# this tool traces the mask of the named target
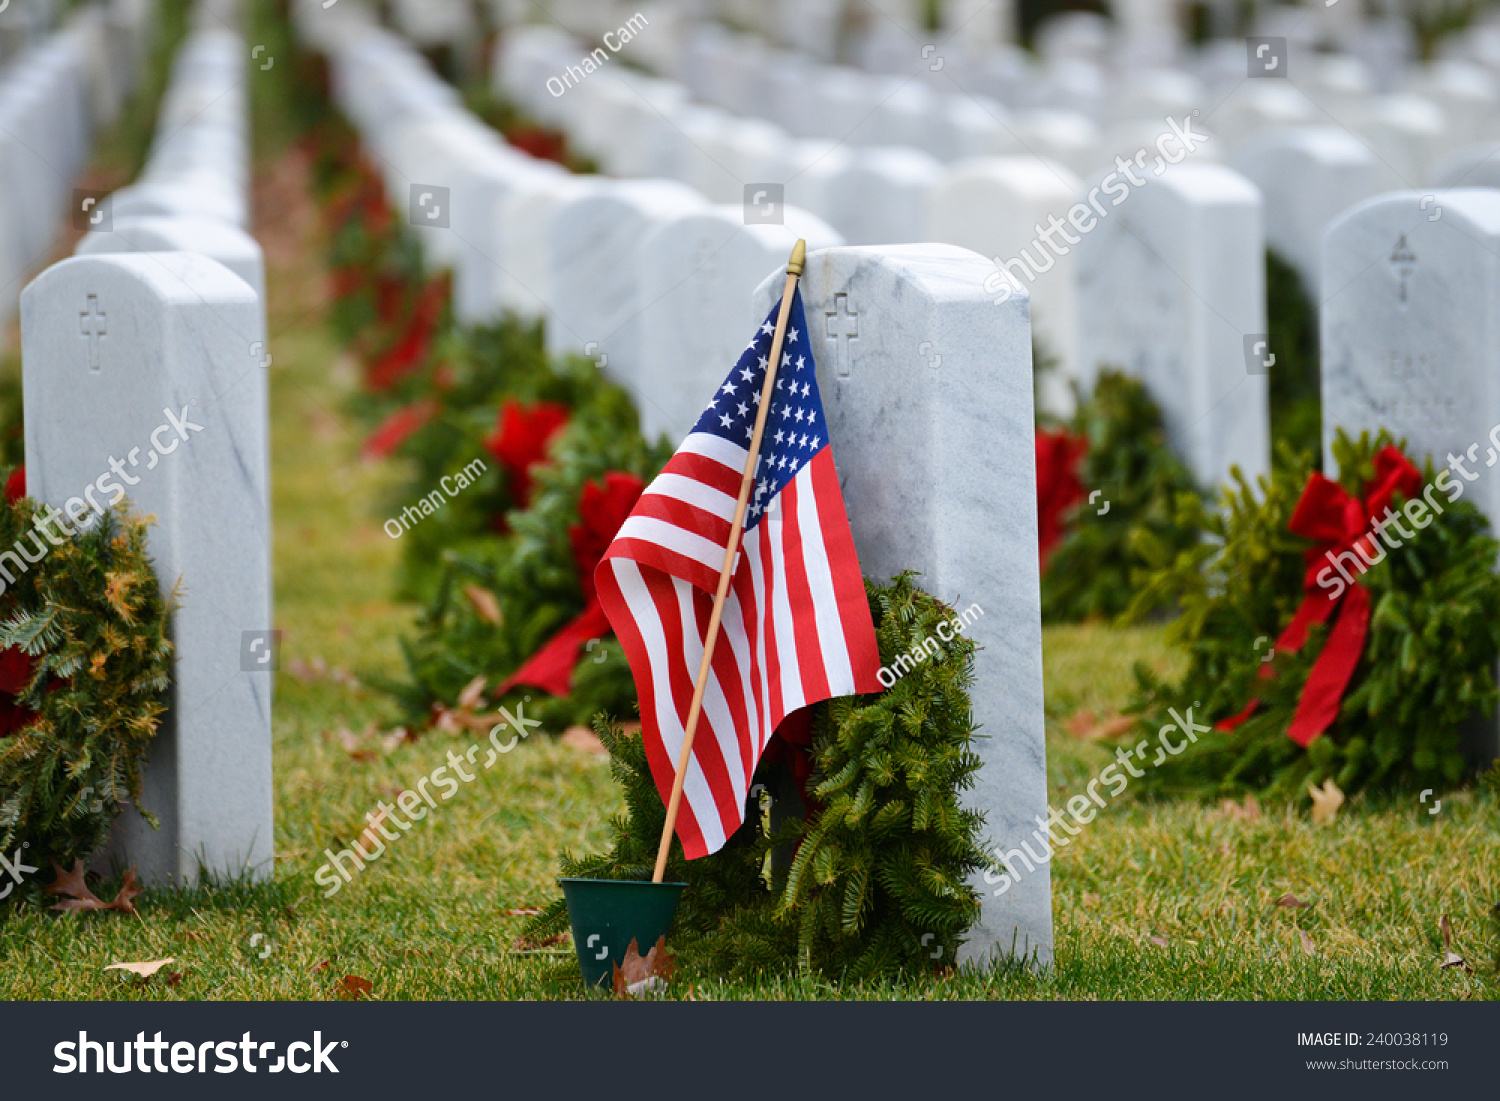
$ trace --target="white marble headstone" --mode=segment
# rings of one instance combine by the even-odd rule
[[[548,228],[550,314],[546,327],[546,346],[550,355],[570,353],[609,357],[604,370],[628,387],[641,365],[640,338],[642,244],[653,228],[707,204],[697,192],[675,181],[659,180],[614,181],[585,191],[553,212]]]
[[[1408,441],[1408,450],[1417,463],[1430,456],[1437,466],[1479,442],[1481,478],[1465,491],[1495,523],[1500,523],[1500,473],[1482,465],[1491,430],[1500,420],[1500,350],[1487,319],[1500,303],[1500,190],[1464,189],[1431,193],[1408,191],[1377,196],[1346,212],[1328,229],[1324,243],[1325,298],[1321,320],[1323,417],[1325,469],[1334,469],[1329,448],[1335,430],[1387,429]]]
[[[1179,164],[1133,189],[1082,235],[1078,250],[1081,376],[1088,390],[1101,367],[1120,369],[1144,382],[1161,409],[1171,442],[1204,490],[1214,491],[1229,480],[1230,468],[1236,464],[1250,481],[1270,468],[1267,356],[1275,354],[1268,344],[1252,369],[1250,349],[1266,335],[1262,202],[1254,185],[1231,169],[1215,164]],[[1092,223],[1080,216],[1078,228]]]
[[[1034,424],[1027,298],[1019,293],[997,308],[982,287],[995,270],[989,259],[945,244],[830,249],[810,254],[801,286],[809,326],[818,340],[818,382],[861,568],[867,577],[884,580],[906,569],[920,571],[922,587],[960,609],[981,608],[969,632],[978,644],[972,700],[981,768],[966,802],[985,814],[988,845],[1010,851],[1032,835],[1047,811],[1037,547]],[[980,962],[1013,950],[1049,963],[1052,952],[1050,876],[1045,862],[1000,892],[976,876],[983,912],[960,957]],[[779,270],[760,285],[743,327],[767,313],[785,285]]]
[[[689,433],[726,373],[742,353],[746,337],[746,302],[767,274],[785,266],[797,238],[805,239],[810,250],[842,245],[840,236],[820,219],[794,207],[783,208],[783,224],[744,224],[744,209],[736,203],[691,213],[660,226],[644,241],[641,280],[644,306],[641,318],[642,369],[632,386],[644,436],[650,440],[665,432],[675,445]]]
[[[917,149],[901,147],[875,147],[855,149],[844,167],[831,173],[822,184],[822,209],[818,212],[852,244],[888,244],[921,242],[925,237],[924,214],[931,194],[945,176],[941,163]]]
[[[251,286],[264,305],[265,299],[264,257],[260,246],[252,237],[233,225],[212,219],[190,216],[176,217],[156,215],[113,217],[110,231],[92,231],[81,239],[75,249],[75,255],[97,255],[110,253],[187,251],[201,254],[223,265]]]
[[[1058,370],[1046,375],[1040,401],[1045,410],[1062,416],[1072,411],[1070,381],[1079,377],[1077,271],[1074,247],[1050,231],[1056,250],[1038,241],[1039,230],[1047,230],[1051,218],[1066,219],[1069,208],[1084,197],[1079,179],[1063,166],[1034,157],[985,157],[955,162],[933,194],[929,208],[927,238],[974,250],[1000,264],[1018,258],[1022,266],[1010,268],[1025,284],[1030,296],[1033,332],[1044,354],[1057,360]],[[1027,279],[1023,270],[1030,270],[1037,278]]]
[[[250,286],[220,264],[199,255],[178,252],[78,256],[49,267],[25,290],[21,301],[28,493],[76,518],[88,513],[88,497],[108,504],[113,484],[123,485],[134,511],[156,517],[148,542],[163,590],[182,583],[181,605],[172,619],[175,662],[168,713],[163,719],[146,772],[142,803],[161,818],[155,832],[131,809],[119,818],[113,852],[148,880],[192,882],[201,866],[219,875],[267,877],[272,872],[271,673],[244,664],[244,655],[270,654],[265,645],[249,651],[247,631],[269,638],[271,627],[266,405],[262,362],[254,345],[264,339],[259,301]]]
[[[1239,148],[1232,165],[1255,184],[1263,196],[1267,245],[1296,269],[1314,303],[1319,297],[1322,234],[1337,215],[1376,193],[1379,183],[1378,164],[1365,144],[1340,127],[1292,127],[1258,134]]]
[[[1495,527],[1500,527],[1500,430],[1500,350],[1492,323],[1500,297],[1500,190],[1463,189],[1430,193],[1411,191],[1380,195],[1354,207],[1333,223],[1324,238],[1324,300],[1321,321],[1322,416],[1325,472],[1337,471],[1330,446],[1336,431],[1389,430],[1419,465],[1429,458],[1439,471],[1456,457],[1459,468],[1450,475]],[[1479,745],[1490,757],[1500,753],[1500,739],[1492,724]]]

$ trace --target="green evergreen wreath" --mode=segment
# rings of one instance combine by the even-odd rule
[[[1088,491],[1100,490],[1107,509],[1101,516],[1096,506],[1080,505],[1064,538],[1050,558],[1041,580],[1041,606],[1044,622],[1074,622],[1089,619],[1114,619],[1130,606],[1141,571],[1160,564],[1199,541],[1199,531],[1191,517],[1198,494],[1190,473],[1168,444],[1160,410],[1142,383],[1116,370],[1101,370],[1090,397],[1080,403],[1071,428],[1089,442],[1078,476]]]
[[[396,456],[410,461],[411,474],[386,501],[386,515],[393,516],[440,485],[441,479],[480,458],[488,467],[475,485],[452,497],[433,515],[401,534],[402,550],[397,594],[406,599],[431,600],[449,557],[480,559],[490,557],[501,518],[517,505],[511,488],[485,442],[496,432],[498,412],[508,398],[527,404],[547,402],[565,406],[576,429],[594,442],[605,459],[620,453],[619,436],[639,436],[634,408],[624,390],[604,379],[593,361],[578,356],[550,364],[542,349],[540,327],[508,319],[493,326],[453,331],[446,340],[444,362],[451,372],[447,386],[428,391],[435,412],[401,444]]]
[[[1153,574],[1138,596],[1136,612],[1173,600],[1183,608],[1168,637],[1190,650],[1190,663],[1180,682],[1167,683],[1137,664],[1139,726],[1125,737],[1149,736],[1191,706],[1196,723],[1209,725],[1238,714],[1253,697],[1260,707],[1235,730],[1212,729],[1138,782],[1145,791],[1203,797],[1251,791],[1282,798],[1302,798],[1308,785],[1332,779],[1343,791],[1436,788],[1454,783],[1464,774],[1464,725],[1493,710],[1498,697],[1492,671],[1500,650],[1500,580],[1494,569],[1498,550],[1484,517],[1471,502],[1436,492],[1442,513],[1358,578],[1370,592],[1372,613],[1364,647],[1333,726],[1303,749],[1286,734],[1308,675],[1328,636],[1328,627],[1315,627],[1300,651],[1272,656],[1273,678],[1260,675],[1272,644],[1291,619],[1303,596],[1304,552],[1312,544],[1286,527],[1312,469],[1309,455],[1298,456],[1284,443],[1270,478],[1259,478],[1259,496],[1237,472],[1238,491],[1226,495],[1227,513],[1199,513],[1211,541],[1180,552],[1171,564]],[[1352,440],[1340,430],[1333,448],[1344,490],[1357,495],[1374,474],[1373,455],[1391,439],[1386,433]]]
[[[104,844],[119,806],[132,801],[155,826],[155,819],[139,805],[142,772],[166,702],[173,660],[167,631],[172,599],[163,597],[146,546],[146,523],[117,508],[108,510],[86,530],[51,547],[3,590],[0,606],[0,663],[9,669],[5,728],[0,731],[0,851],[26,845],[27,862],[45,867],[48,859],[63,865],[88,857]],[[0,548],[47,546],[33,526],[44,510],[36,501],[25,498],[0,507]]]
[[[775,976],[800,970],[850,979],[892,977],[951,966],[963,936],[979,917],[979,898],[968,882],[973,873],[993,865],[981,848],[982,815],[960,805],[980,763],[970,744],[974,734],[969,695],[973,677],[973,642],[956,634],[944,658],[919,664],[884,692],[834,699],[813,706],[810,793],[817,805],[809,816],[779,815],[761,792],[785,793],[792,782],[785,762],[768,756],[757,770],[745,823],[718,853],[687,863],[675,838],[666,878],[688,882],[670,938],[673,949],[715,974]],[[611,821],[613,841],[608,854],[561,859],[562,875],[612,879],[650,879],[665,814],[639,735],[624,733],[601,716],[594,726],[610,753],[612,775],[624,790],[627,811]],[[883,662],[921,647],[954,613],[903,574],[884,586],[865,581]],[[532,922],[528,936],[548,936],[567,928],[566,904],[559,898]]]
[[[609,471],[629,472],[648,484],[672,455],[669,445],[648,446],[640,435],[634,410],[622,390],[600,383],[589,403],[579,408],[552,448],[552,460],[537,470],[530,508],[508,513],[510,533],[483,532],[438,553],[440,567],[433,595],[412,636],[400,640],[408,675],[398,680],[371,674],[368,681],[396,697],[409,723],[420,726],[432,716],[434,706],[455,707],[464,687],[480,675],[494,685],[516,669],[584,608],[568,530],[579,519],[579,502],[585,483],[598,481]],[[635,693],[628,666],[615,640],[607,637],[577,664],[570,696],[557,700],[531,689],[516,688],[512,695],[532,697],[526,709],[552,731],[590,722],[599,709],[617,715],[635,715]],[[474,587],[494,596],[501,622],[488,620],[466,592]]]

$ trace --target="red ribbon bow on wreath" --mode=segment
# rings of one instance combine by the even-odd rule
[[[392,388],[402,379],[418,368],[426,359],[437,334],[437,327],[447,301],[449,291],[447,278],[441,277],[428,282],[419,292],[413,308],[410,320],[400,340],[367,367],[366,382],[372,391],[383,392]]]
[[[36,718],[36,712],[18,703],[17,699],[30,682],[35,670],[36,660],[16,646],[0,651],[0,737],[8,736],[23,728]],[[25,467],[21,464],[9,475],[4,488],[4,496],[7,504],[14,504],[26,495],[26,482]]]
[[[565,404],[541,400],[525,406],[514,398],[507,398],[498,414],[496,429],[484,442],[484,446],[506,472],[511,509],[523,510],[529,507],[533,488],[532,470],[547,460],[550,443],[569,422],[569,410]],[[503,522],[496,525],[504,530]]]
[[[1336,482],[1313,471],[1288,523],[1288,530],[1318,542],[1305,553],[1304,597],[1292,619],[1275,643],[1276,649],[1295,652],[1301,648],[1312,625],[1326,623],[1337,609],[1339,616],[1307,678],[1287,735],[1305,748],[1336,720],[1342,699],[1364,647],[1371,615],[1370,594],[1357,578],[1382,555],[1371,525],[1389,515],[1395,493],[1411,500],[1424,484],[1421,473],[1397,447],[1388,444],[1374,456],[1375,477],[1363,488],[1363,499],[1351,496]],[[1335,561],[1342,563],[1352,552],[1358,572],[1353,583],[1342,590],[1318,583],[1318,578],[1327,576]],[[1253,715],[1260,702],[1254,698],[1241,713],[1217,724],[1219,730],[1232,730]],[[1274,676],[1269,664],[1261,668],[1260,677]]]
[[[498,688],[497,697],[519,684],[529,684],[556,696],[565,696],[570,690],[573,671],[587,640],[601,638],[612,631],[598,597],[593,572],[646,486],[642,479],[625,472],[608,472],[604,477],[602,486],[591,482],[584,485],[579,504],[580,521],[568,530],[585,604],[583,612],[560,630]]]
[[[1078,469],[1088,450],[1088,438],[1061,429],[1054,431],[1037,431],[1035,438],[1038,509],[1038,541],[1040,565],[1044,571],[1051,555],[1065,535],[1064,514],[1084,498],[1084,487],[1078,476]]]

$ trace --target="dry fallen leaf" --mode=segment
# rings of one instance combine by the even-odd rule
[[[1301,947],[1304,953],[1310,956],[1317,954],[1312,940],[1306,931],[1298,929]]]
[[[1289,892],[1279,897],[1274,904],[1278,907],[1302,909],[1309,908],[1312,904],[1299,899],[1293,894]]]
[[[1169,946],[1169,941],[1166,937],[1159,935],[1152,935],[1147,938],[1149,942],[1159,947],[1165,948]]]
[[[502,618],[500,608],[496,596],[488,590],[476,585],[469,585],[464,587],[464,593],[480,618],[493,624],[500,624]]]
[[[312,681],[320,678],[327,673],[326,663],[319,657],[314,657],[310,663],[299,658],[292,658],[286,664],[287,673],[302,681]]]
[[[664,990],[675,972],[675,955],[667,950],[663,934],[643,958],[640,954],[637,940],[633,938],[622,963],[613,965],[613,986],[616,996],[635,997],[646,993]]]
[[[1115,737],[1129,730],[1136,722],[1135,717],[1116,713],[1100,720],[1092,710],[1084,709],[1076,713],[1068,719],[1065,725],[1069,732],[1084,740],[1095,740]]]
[[[373,985],[370,980],[354,975],[345,975],[338,987],[339,996],[341,1000],[348,1000],[357,999],[371,993],[373,989]]]
[[[336,738],[342,747],[354,761],[367,762],[376,759],[378,755],[375,751],[364,746],[362,738],[346,728],[342,727],[333,732],[325,732],[325,738]]]
[[[1091,709],[1081,709],[1072,714],[1065,722],[1065,729],[1076,736],[1082,737],[1097,724],[1097,717]]]
[[[74,912],[110,910],[132,914],[138,914],[132,901],[142,893],[137,887],[134,867],[126,871],[120,890],[113,901],[106,903],[95,895],[86,885],[84,864],[80,858],[70,871],[64,872],[54,861],[53,866],[55,880],[45,888],[46,893],[66,896],[63,900],[54,904],[52,909],[64,912]]]
[[[185,975],[181,972],[169,972],[166,977],[166,981],[169,986],[178,986]]]
[[[1222,801],[1220,809],[1222,814],[1227,818],[1247,821],[1257,821],[1261,816],[1261,810],[1253,794],[1247,794],[1244,798],[1243,803],[1236,803],[1230,799]]]
[[[513,950],[517,952],[528,952],[551,947],[562,942],[570,937],[570,931],[564,931],[544,938],[539,941],[533,941],[523,936],[516,939],[514,943]]]
[[[486,705],[483,696],[487,679],[484,674],[478,674],[461,691],[457,699],[458,709],[465,711],[472,711],[476,708],[482,708]]]
[[[604,754],[608,752],[603,744],[589,727],[581,725],[574,725],[565,729],[560,739],[561,743],[573,749],[592,754]]]
[[[121,886],[115,898],[107,908],[135,914],[137,913],[133,900],[141,895],[142,890],[136,886],[136,870],[132,867],[125,872],[122,881]]]
[[[149,978],[166,965],[176,961],[172,958],[162,959],[162,960],[143,962],[124,962],[107,965],[103,970],[119,970],[129,972],[144,978]]]
[[[1321,789],[1309,785],[1308,790],[1313,802],[1312,817],[1314,824],[1323,824],[1332,820],[1337,814],[1345,799],[1344,795],[1332,779],[1326,779]]]
[[[380,736],[380,741],[384,751],[389,752],[404,743],[416,741],[416,739],[406,727],[399,726]]]
[[[1471,975],[1475,971],[1462,957],[1451,951],[1452,931],[1448,915],[1444,914],[1440,920],[1440,930],[1443,942],[1444,959],[1440,966],[1440,970],[1445,970],[1451,968],[1460,968]]]
[[[520,906],[502,911],[502,916],[512,917],[517,916],[531,916],[539,914],[542,912],[541,908],[530,906]]]

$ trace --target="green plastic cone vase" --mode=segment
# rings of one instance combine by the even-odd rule
[[[646,881],[564,878],[559,880],[567,903],[572,934],[584,982],[587,986],[607,985],[612,982],[614,965],[623,963],[630,941],[636,940],[640,954],[644,956],[655,942],[669,931],[685,882],[657,883]]]

